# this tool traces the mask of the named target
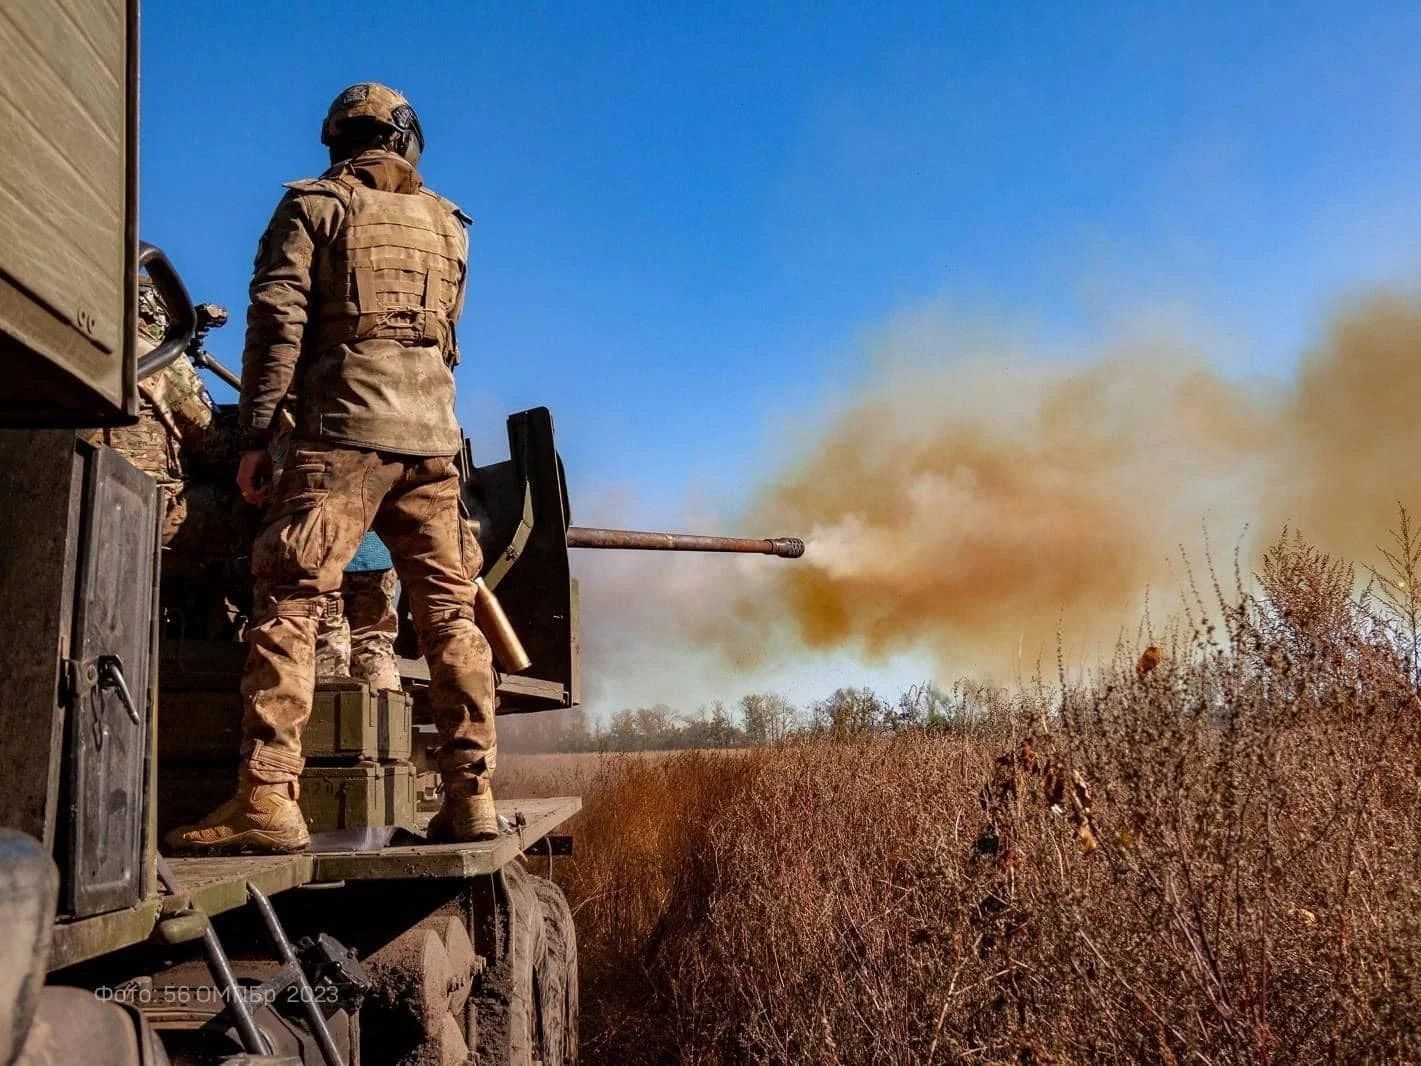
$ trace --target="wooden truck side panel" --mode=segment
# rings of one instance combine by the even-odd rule
[[[8,146],[0,159],[0,353],[6,373],[0,376],[0,424],[95,424],[134,414],[137,406],[133,366],[137,167],[137,0],[47,0],[43,3],[13,3],[0,6],[0,127]]]

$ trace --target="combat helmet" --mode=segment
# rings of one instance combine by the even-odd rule
[[[411,163],[417,163],[424,146],[424,137],[419,120],[413,108],[399,91],[378,83],[366,82],[351,85],[338,95],[332,103],[323,122],[321,143],[329,147],[338,139],[344,125],[356,120],[367,119],[380,125],[407,134],[405,155]]]

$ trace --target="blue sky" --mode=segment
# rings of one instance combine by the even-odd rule
[[[229,305],[236,321],[211,346],[235,363],[251,253],[284,183],[322,170],[318,125],[330,98],[351,81],[380,79],[408,93],[429,136],[424,169],[429,183],[477,218],[460,374],[461,413],[476,442],[501,442],[503,413],[542,403],[555,411],[575,505],[605,519],[608,497],[630,500],[641,517],[675,520],[688,495],[732,512],[756,484],[756,464],[773,464],[781,411],[802,418],[868,375],[864,340],[894,314],[934,301],[1015,321],[1049,341],[1087,340],[1112,316],[1150,305],[1183,306],[1213,329],[1231,373],[1284,375],[1339,295],[1378,280],[1415,279],[1421,251],[1421,6],[1308,4],[756,4],[190,3],[143,3],[142,230],[171,253],[196,297]]]
[[[475,217],[462,408],[477,439],[498,441],[500,414],[537,403],[552,406],[576,485],[622,484],[652,509],[673,509],[690,481],[734,496],[744,485],[781,409],[801,410],[860,374],[859,342],[890,314],[929,299],[1024,318],[1045,335],[1089,333],[1098,318],[1139,302],[1182,302],[1239,341],[1243,369],[1283,373],[1338,289],[1411,273],[1419,258],[1421,165],[1421,9],[1414,5],[1188,5],[928,4],[543,5],[312,3],[202,5],[146,0],[143,10],[142,231],[171,252],[196,296],[241,310],[253,246],[285,182],[323,168],[316,130],[328,99],[352,80],[382,79],[410,95],[428,133],[427,179]],[[213,340],[218,353],[237,359],[239,324]]]

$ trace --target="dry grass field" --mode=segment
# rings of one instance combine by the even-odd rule
[[[576,911],[582,946],[585,1057],[591,1062],[1046,1063],[1421,1062],[1421,713],[1416,674],[1416,545],[1404,545],[1388,603],[1356,595],[1352,570],[1292,540],[1269,553],[1255,594],[1219,593],[1142,657],[1134,648],[1084,682],[970,693],[963,726],[948,733],[817,737],[738,754],[689,752],[662,756],[513,756],[500,772],[506,793],[580,790],[587,807],[574,825],[578,855],[554,868]]]
[[[497,772],[498,796],[507,799],[582,794],[587,791],[604,759],[614,757],[593,753],[543,753],[531,754],[519,753],[505,754],[500,752]]]
[[[523,753],[500,754],[497,774],[499,798],[523,798],[582,794],[616,776],[626,767],[641,764],[649,765],[675,758],[678,753],[667,751],[641,751],[643,752]],[[737,748],[720,751],[697,751],[698,755],[714,755],[734,759],[746,754],[747,749]]]

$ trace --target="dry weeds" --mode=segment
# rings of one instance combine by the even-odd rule
[[[1170,634],[1148,634],[1090,679],[994,694],[968,727],[949,734],[793,742],[732,757],[688,752],[657,760],[605,757],[584,789],[588,807],[575,827],[579,855],[556,871],[576,911],[583,948],[586,1057],[603,1062],[1395,1062],[1421,1059],[1421,703],[1417,698],[1414,569],[1421,552],[1408,526],[1394,554],[1414,572],[1386,578],[1389,601],[1355,596],[1352,570],[1287,537],[1264,560],[1256,594],[1215,590]]]

